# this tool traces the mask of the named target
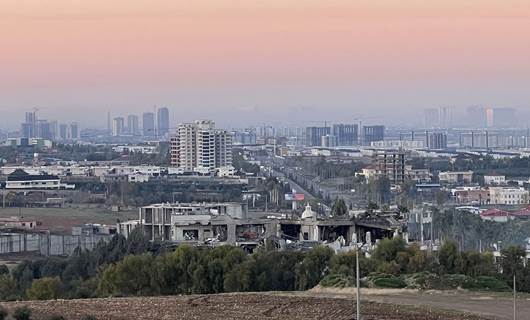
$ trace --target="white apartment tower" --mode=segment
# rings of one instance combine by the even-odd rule
[[[171,140],[171,162],[172,166],[181,168],[187,172],[197,171],[200,172],[212,172],[217,168],[232,165],[232,135],[228,132],[224,130],[215,129],[215,122],[207,120],[198,120],[193,123],[178,124],[176,133]]]

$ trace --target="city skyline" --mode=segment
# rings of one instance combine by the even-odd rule
[[[419,111],[450,105],[462,110],[473,105],[509,107],[530,110],[530,95],[523,84],[530,82],[530,65],[526,58],[530,53],[530,5],[523,1],[432,1],[427,4],[410,1],[354,2],[341,0],[296,2],[275,0],[264,3],[229,1],[158,1],[156,5],[144,0],[132,1],[72,3],[62,0],[51,0],[44,5],[34,0],[21,1],[6,0],[3,6],[0,36],[3,40],[0,111],[12,118],[16,110],[38,107],[51,118],[62,120],[77,119],[82,111],[89,109],[95,111],[82,117],[83,126],[106,126],[104,114],[109,108],[114,114],[139,113],[153,104],[168,106],[174,110],[173,123],[203,118],[205,113],[223,125],[233,122],[238,125],[258,119],[268,121],[317,120],[332,113],[336,119],[370,113],[397,123],[406,123],[401,110]],[[10,125],[8,121],[1,120],[1,127]]]

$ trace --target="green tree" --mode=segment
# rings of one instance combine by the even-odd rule
[[[451,241],[446,241],[442,246],[439,251],[438,256],[440,267],[440,271],[443,275],[445,273],[454,274],[461,273],[462,259],[456,243]]]
[[[121,261],[114,265],[110,265],[103,271],[98,288],[98,292],[104,296],[114,295],[119,296],[132,296],[151,295],[159,293],[153,285],[151,280],[153,272],[153,265],[154,259],[152,255],[148,254],[145,254],[136,256],[132,255],[126,257]]]
[[[382,262],[387,262],[396,261],[399,252],[404,252],[406,248],[406,242],[401,238],[394,238],[390,239],[386,238],[382,239],[372,255],[375,260]]]
[[[517,286],[521,287],[522,283],[521,279],[524,279],[525,272],[524,261],[526,254],[524,248],[517,246],[511,246],[501,251],[501,258],[500,265],[502,272],[502,278],[511,286],[513,286],[513,276],[516,275],[517,282]]]
[[[3,274],[5,275],[0,275],[0,300],[13,300],[17,298],[18,296],[18,292],[17,288],[16,283],[9,275]]]
[[[334,216],[346,216],[348,213],[348,209],[346,204],[344,200],[342,199],[336,198],[333,203],[332,208],[332,212]]]
[[[329,247],[320,246],[308,251],[301,263],[296,266],[296,288],[299,290],[307,290],[317,285],[329,270],[328,269],[329,262],[334,253]]]
[[[9,274],[9,270],[7,266],[5,265],[0,265],[0,276],[5,274]]]
[[[136,255],[146,253],[149,247],[149,241],[143,232],[142,228],[136,227],[131,233],[127,239],[127,254],[132,254]]]
[[[56,299],[61,296],[62,282],[58,277],[54,278],[45,277],[45,278],[38,279],[34,280],[30,288],[26,292],[26,296],[31,300],[47,300]]]

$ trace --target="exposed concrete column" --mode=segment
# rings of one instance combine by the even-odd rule
[[[320,226],[316,225],[314,227],[314,239],[312,240],[316,241],[320,241],[320,236],[319,227]]]
[[[227,242],[232,245],[235,245],[236,241],[236,224],[230,223],[228,224],[227,225]]]

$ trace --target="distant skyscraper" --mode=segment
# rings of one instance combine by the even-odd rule
[[[329,127],[307,127],[306,130],[306,146],[311,147],[317,146],[321,146],[322,142],[322,137],[331,134],[331,128]]]
[[[80,138],[79,125],[76,123],[71,123],[70,126],[69,134],[69,138],[73,140],[76,140]]]
[[[124,118],[122,117],[117,117],[113,119],[112,134],[112,136],[119,136],[123,135],[124,131]]]
[[[466,125],[473,127],[477,127],[482,128],[486,126],[487,126],[487,113],[486,108],[478,106],[474,106],[472,107],[468,107],[467,110],[466,121]]]
[[[142,123],[143,135],[146,136],[154,136],[155,134],[155,118],[154,113],[150,112],[145,112],[147,113],[143,113],[143,119]]]
[[[112,126],[111,115],[110,111],[108,112],[107,113],[107,134],[109,137],[112,133]]]
[[[26,138],[32,138],[37,136],[37,124],[36,113],[34,112],[26,112],[25,115],[25,121],[21,126],[21,137]]]
[[[337,145],[342,146],[352,146],[358,143],[358,124],[334,124],[332,127],[332,135],[336,136],[336,141]]]
[[[60,124],[59,129],[59,138],[62,140],[67,140],[68,138],[68,125],[64,124]]]
[[[439,110],[434,108],[430,108],[432,109],[425,109],[424,112],[424,127],[427,128],[435,128],[439,126],[440,122],[439,114]]]
[[[373,126],[363,126],[363,138],[362,136],[363,145],[368,146],[370,146],[372,142],[381,141],[385,140],[384,139],[385,131],[385,127],[381,125],[377,125]]]
[[[516,110],[513,108],[501,108],[497,107],[492,109],[493,114],[492,121],[492,126],[499,128],[512,128],[517,121],[516,114]]]
[[[54,140],[58,139],[59,135],[59,129],[58,122],[55,120],[51,121],[50,122],[50,129],[51,139]]]
[[[128,115],[127,120],[127,130],[129,134],[134,135],[139,135],[139,120],[137,115]]]
[[[37,123],[37,136],[38,138],[47,139],[52,139],[50,124],[47,120],[38,120]]]
[[[157,110],[157,129],[156,131],[158,136],[164,136],[169,133],[169,112],[168,108],[164,107]]]
[[[448,128],[452,127],[453,121],[453,108],[451,107],[440,107],[439,110],[439,127],[442,128]]]

